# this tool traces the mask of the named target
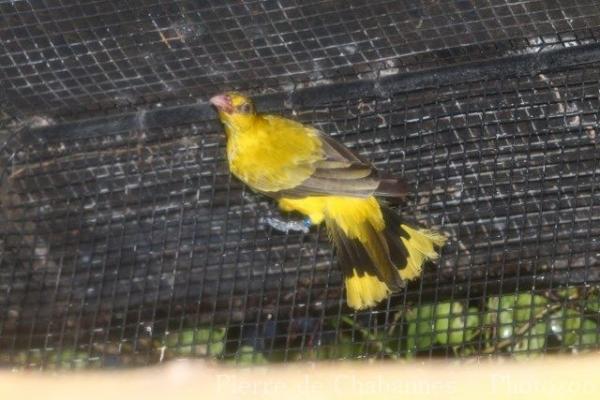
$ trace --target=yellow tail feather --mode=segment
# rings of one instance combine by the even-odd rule
[[[408,238],[401,237],[401,239],[407,250],[408,254],[406,267],[399,271],[401,278],[405,280],[411,280],[420,276],[422,269],[424,263],[429,260],[435,260],[440,257],[433,246],[442,247],[447,240],[446,236],[439,233],[424,229],[417,230],[403,224],[400,226],[408,234]]]
[[[387,285],[375,276],[364,275],[359,276],[355,267],[352,277],[346,277],[345,281],[347,296],[347,303],[349,307],[358,310],[375,306],[378,303],[389,296],[390,291]]]
[[[399,290],[403,285],[403,280],[411,280],[420,276],[424,264],[429,260],[435,260],[439,257],[436,247],[441,247],[447,239],[444,235],[429,230],[412,228],[402,223],[400,217],[388,209],[383,209],[376,197],[362,198],[331,196],[314,196],[302,198],[283,198],[279,200],[280,207],[286,211],[298,211],[310,218],[313,224],[317,224],[325,220],[328,227],[328,232],[338,251],[338,257],[345,279],[347,302],[348,306],[354,309],[362,309],[372,307],[389,296],[392,291]]]

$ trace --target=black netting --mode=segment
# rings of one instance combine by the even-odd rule
[[[559,46],[573,46],[595,41],[600,23],[600,10],[593,0],[560,1],[532,0],[521,2],[459,0],[442,2],[410,0],[342,1],[301,1],[293,0],[228,2],[216,1],[136,1],[132,2],[43,0],[39,1],[13,1],[0,4],[1,79],[7,109],[18,115],[29,112],[51,112],[76,118],[84,110],[113,109],[159,101],[186,101],[225,89],[263,91],[319,85],[332,81],[374,77],[383,70],[389,73],[412,71],[476,60],[488,59]]]
[[[600,221],[598,127],[600,46],[594,36],[600,19],[600,7],[591,1],[449,1],[379,1],[371,2],[326,1],[162,2],[12,2],[0,4],[1,96],[6,142],[1,149],[0,234],[0,364],[54,367],[144,365],[179,356],[211,356],[245,362],[304,359],[509,354],[573,351],[599,347]],[[259,110],[286,115],[321,128],[386,170],[405,177],[413,189],[401,213],[450,234],[439,265],[428,265],[422,278],[371,311],[353,313],[346,307],[341,276],[324,232],[317,228],[307,234],[274,232],[263,219],[279,213],[270,201],[249,191],[227,172],[222,129],[205,100],[217,90],[244,89],[255,95]]]

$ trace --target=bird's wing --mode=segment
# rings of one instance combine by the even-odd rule
[[[359,156],[334,139],[313,128],[304,126],[296,122],[278,117],[266,117],[270,119],[274,126],[288,123],[296,129],[300,126],[304,130],[304,134],[312,137],[319,145],[317,149],[320,153],[319,157],[307,157],[295,160],[295,165],[288,170],[293,171],[301,171],[306,175],[295,179],[299,182],[292,187],[280,188],[275,191],[269,191],[265,193],[275,197],[287,197],[296,198],[300,197],[329,195],[357,197],[367,197],[374,195],[394,199],[403,199],[408,191],[404,180],[379,173],[370,163]]]

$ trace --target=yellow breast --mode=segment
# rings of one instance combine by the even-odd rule
[[[294,121],[274,116],[258,116],[252,126],[242,130],[228,133],[227,151],[229,166],[232,173],[252,188],[265,192],[274,192],[295,187],[312,175],[315,168],[314,163],[323,158],[320,140],[313,129],[304,126]]]

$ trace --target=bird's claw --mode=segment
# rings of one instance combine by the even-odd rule
[[[301,221],[293,220],[288,220],[272,217],[264,217],[266,218],[261,218],[261,222],[265,223],[272,227],[272,228],[281,232],[288,233],[291,231],[297,231],[305,233],[308,233],[312,223],[309,218],[306,218]]]

